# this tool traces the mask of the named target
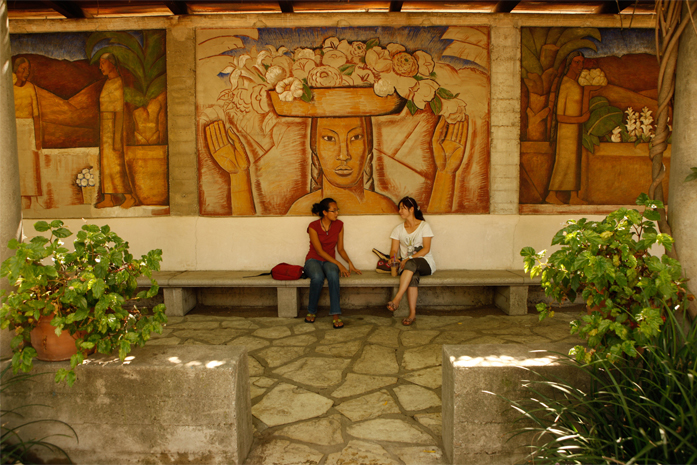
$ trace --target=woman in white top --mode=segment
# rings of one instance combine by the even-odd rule
[[[393,299],[386,306],[393,313],[398,307],[404,294],[407,293],[410,315],[403,320],[402,325],[409,326],[415,321],[416,305],[418,294],[418,287],[420,276],[432,275],[436,269],[434,260],[430,250],[433,234],[429,224],[424,219],[423,214],[419,208],[417,202],[412,198],[407,196],[400,200],[398,207],[400,216],[405,221],[394,228],[391,234],[392,242],[390,256],[395,258],[399,250],[399,265],[401,274],[399,290]]]

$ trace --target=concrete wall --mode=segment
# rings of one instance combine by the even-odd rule
[[[537,347],[519,344],[513,345],[488,344],[478,345],[443,345],[443,385],[442,390],[443,412],[443,446],[450,463],[465,465],[507,464],[524,463],[531,444],[535,440],[532,434],[522,434],[511,438],[514,432],[533,425],[518,421],[520,414],[511,408],[510,401],[519,402],[531,398],[531,393],[524,386],[527,381],[539,381],[543,379],[539,375],[552,379],[562,379],[583,391],[589,380],[581,370],[566,364],[558,354],[567,353],[573,345],[558,343]],[[537,385],[535,389],[544,389]],[[546,394],[553,395],[551,391]]]
[[[58,369],[70,367],[68,362],[35,362],[33,373],[46,373],[15,385],[3,392],[3,410],[30,405],[17,411],[24,416],[4,415],[1,421],[13,427],[37,420],[60,419],[72,427],[79,438],[79,444],[65,425],[55,422],[40,422],[20,429],[19,434],[24,438],[49,436],[49,441],[65,450],[74,463],[97,464],[167,464],[176,463],[243,464],[252,444],[252,421],[246,348],[237,346],[192,346],[188,347],[148,347],[136,349],[122,362],[115,356],[91,356],[90,360],[76,369],[78,379],[72,387],[54,382],[54,374]],[[37,455],[48,463],[63,463],[49,450],[35,447]],[[3,362],[3,368],[10,362]]]
[[[520,268],[523,264],[518,254],[523,245],[546,249],[552,236],[570,215],[518,216],[520,141],[520,28],[524,26],[574,26],[619,27],[623,25],[617,16],[525,15],[498,14],[476,15],[436,14],[401,14],[303,15],[247,15],[47,21],[14,20],[10,24],[11,33],[29,33],[82,30],[105,30],[166,29],[169,108],[170,216],[153,218],[100,218],[94,222],[108,224],[131,243],[132,250],[138,254],[153,248],[164,249],[164,270],[269,269],[278,262],[302,263],[309,245],[306,230],[310,217],[216,218],[198,216],[197,173],[194,85],[194,30],[203,27],[306,27],[331,25],[336,22],[342,26],[395,25],[395,18],[403,25],[489,25],[491,37],[490,215],[427,215],[436,235],[432,246],[439,269],[495,269]],[[389,246],[389,232],[399,221],[399,217],[361,215],[341,217],[346,225],[346,249],[357,267],[364,269],[373,269],[376,259],[370,251],[374,246],[385,251]],[[635,17],[633,27],[652,27],[652,18]],[[35,219],[25,219],[25,228],[31,236]],[[76,231],[82,220],[66,220]],[[582,215],[596,220],[600,216]]]

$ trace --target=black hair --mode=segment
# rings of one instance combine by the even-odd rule
[[[329,210],[329,205],[333,203],[337,204],[335,200],[331,198],[324,198],[321,202],[313,204],[311,211],[313,215],[317,215],[321,218],[325,217],[324,216],[324,212]]]
[[[417,220],[425,221],[424,218],[423,213],[420,209],[415,199],[408,196],[406,196],[400,200],[398,204],[399,209],[403,204],[407,209],[412,208],[414,209],[414,215]]]

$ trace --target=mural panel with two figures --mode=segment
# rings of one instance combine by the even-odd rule
[[[521,213],[540,213],[560,211],[589,211],[584,205],[633,205],[640,193],[647,192],[652,180],[649,148],[656,130],[658,64],[655,54],[654,31],[645,29],[609,29],[567,27],[535,28],[522,28],[521,180],[520,185]],[[670,165],[670,144],[663,158],[668,170]],[[667,196],[667,176],[663,184]]]
[[[489,211],[489,32],[487,27],[367,27],[345,28],[197,29],[197,109],[200,213],[213,216],[309,215],[312,204],[327,196],[336,199],[345,214],[395,213],[398,200],[409,194],[429,213],[485,213]]]
[[[25,215],[78,216],[144,216],[168,213],[168,188],[165,32],[160,30],[149,31],[31,34],[12,35],[11,40],[15,105],[22,202]]]

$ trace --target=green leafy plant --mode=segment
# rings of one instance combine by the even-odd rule
[[[535,440],[529,460],[541,464],[554,463],[577,464],[599,463],[612,464],[653,464],[660,463],[681,464],[696,463],[697,457],[697,325],[685,326],[681,317],[670,311],[666,311],[667,318],[663,330],[651,339],[637,357],[624,359],[619,363],[613,363],[604,358],[594,357],[591,363],[582,365],[570,358],[565,361],[581,370],[589,381],[588,387],[577,386],[559,378],[545,377],[533,372],[532,380],[525,385],[531,396],[524,401],[511,403],[529,425],[521,428],[513,435],[534,433]]]
[[[594,147],[600,145],[600,139],[608,135],[617,127],[622,125],[623,117],[623,112],[618,108],[610,105],[609,100],[601,96],[591,98],[589,105],[590,117],[583,125],[582,144],[589,152],[594,153]]]
[[[8,390],[17,385],[22,385],[34,377],[48,374],[49,373],[28,374],[22,373],[13,377],[10,372],[11,365],[7,364],[0,374],[0,401],[3,405],[0,409],[0,414],[2,418],[2,424],[0,428],[0,464],[30,463],[31,457],[29,456],[34,449],[43,448],[58,453],[67,459],[69,464],[73,462],[63,449],[48,441],[53,437],[74,437],[77,441],[77,434],[73,428],[63,421],[51,419],[42,419],[27,421],[23,423],[10,422],[11,417],[24,418],[20,412],[29,409],[34,410],[38,407],[48,407],[38,404],[22,405],[10,408],[6,408]],[[41,438],[26,439],[22,437],[23,429],[34,425],[47,423],[63,424],[72,434],[50,434]]]
[[[697,180],[697,167],[690,168],[692,172],[685,178],[684,182],[688,182],[692,181]]]
[[[532,278],[540,274],[542,287],[546,295],[559,303],[574,301],[580,294],[589,309],[589,313],[572,322],[572,333],[577,333],[587,340],[588,347],[578,346],[571,351],[580,360],[590,361],[593,352],[614,361],[626,354],[632,358],[637,355],[636,347],[658,334],[665,319],[666,310],[672,312],[684,309],[693,297],[687,293],[680,263],[666,255],[659,257],[650,254],[651,246],[660,245],[670,249],[674,241],[669,235],[658,233],[654,222],[660,218],[655,208],[663,208],[662,202],[651,200],[643,193],[637,200],[638,205],[645,207],[644,212],[623,208],[611,213],[603,221],[571,220],[554,237],[551,244],[561,246],[544,261],[546,251],[537,252],[531,247],[522,248],[521,254],[524,258],[525,270]],[[541,303],[536,306],[541,319],[554,314],[549,305]]]
[[[133,344],[141,346],[148,340],[152,332],[161,332],[166,319],[163,304],[155,306],[149,314],[132,305],[126,308],[126,300],[152,298],[157,294],[159,288],[151,273],[158,270],[162,253],[160,249],[152,250],[138,260],[129,253],[129,245],[107,226],[84,224],[73,242],[74,252],[65,248],[63,240],[73,235],[59,219],[49,223],[40,220],[34,226],[37,231],[50,233],[50,237],[36,236],[28,242],[20,243],[13,238],[7,246],[16,253],[3,262],[0,268],[0,275],[17,287],[3,298],[0,310],[0,325],[2,329],[11,328],[15,335],[10,343],[14,352],[12,363],[15,373],[20,369],[27,372],[31,369],[37,351],[29,345],[31,333],[41,316],[49,316],[58,336],[64,330],[73,335],[78,352],[70,359],[71,369],[59,369],[56,375],[56,382],[65,379],[71,386],[75,380],[74,368],[84,361],[85,351],[95,350],[106,355],[117,349],[122,361],[130,351]],[[149,289],[137,292],[137,278],[142,275],[149,277],[152,285]]]

